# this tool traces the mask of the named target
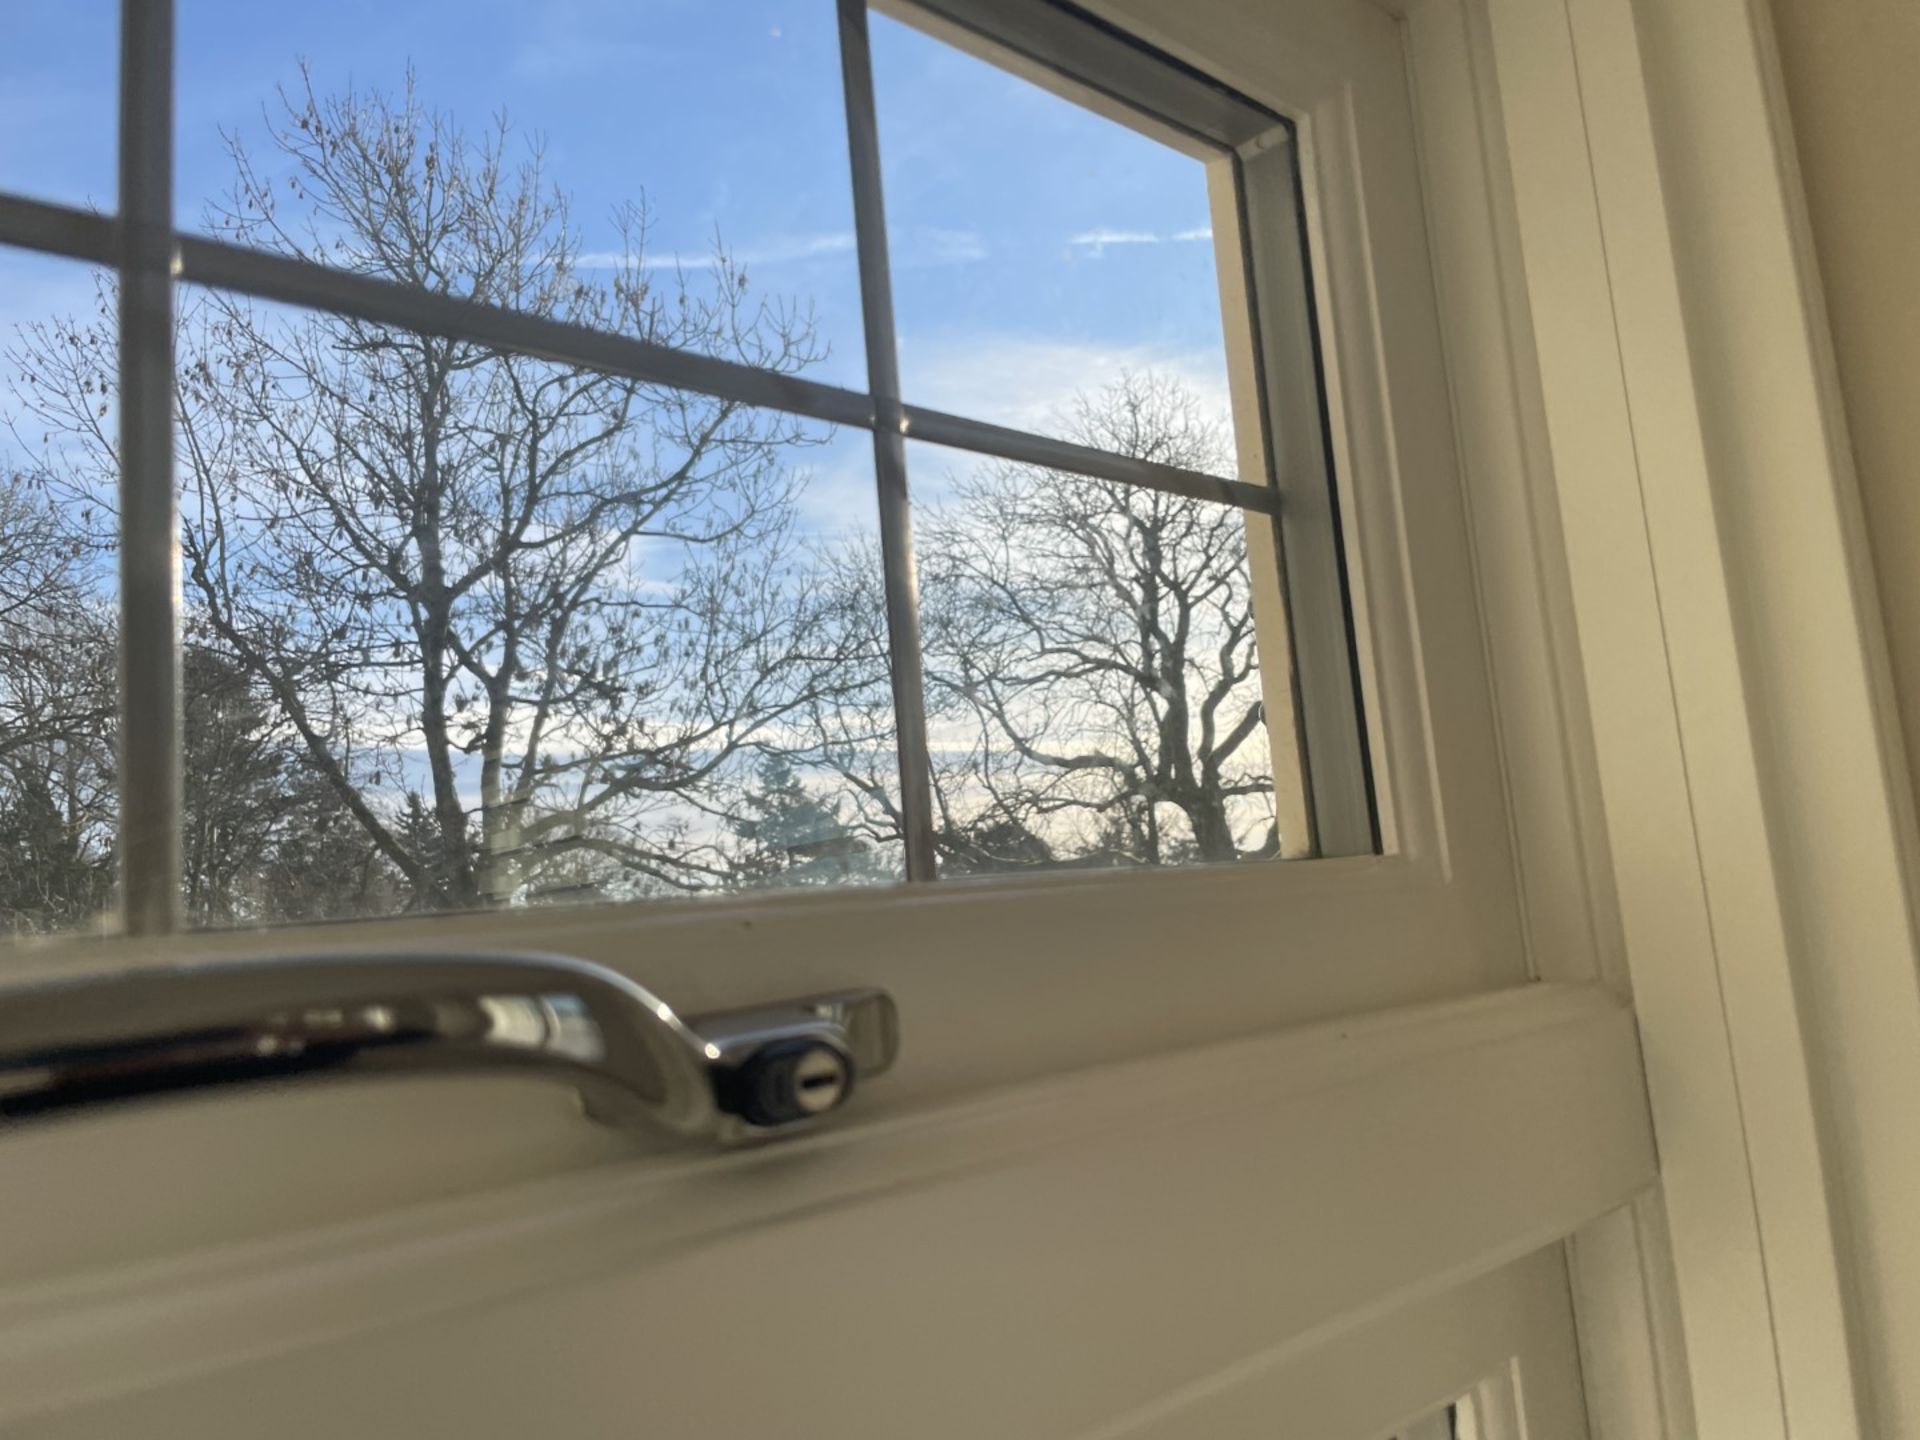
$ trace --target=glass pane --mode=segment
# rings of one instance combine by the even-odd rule
[[[1053,435],[1073,427],[1075,394],[1142,371],[1176,375],[1222,426],[1230,411],[1206,172],[1203,162],[894,20],[873,18],[875,80],[890,231],[903,393],[909,402]],[[1233,474],[1231,445],[1217,459]]]
[[[418,910],[622,899],[890,880],[901,872],[898,848],[867,807],[898,807],[883,765],[876,794],[854,797],[827,756],[892,755],[891,713],[866,709],[860,689],[882,660],[821,579],[836,554],[870,549],[876,523],[869,437],[494,350],[189,289],[180,324],[182,534],[187,672],[187,905],[197,924],[242,924]]]
[[[1270,521],[1229,507],[1031,466],[916,447],[912,455],[930,739],[941,865],[949,875],[1026,869],[1219,862],[1305,853],[1307,839],[1291,725],[1266,724],[1273,691],[1287,704],[1284,658],[1264,687],[1259,652],[1274,627],[1277,590],[1256,599],[1248,549],[1272,542]],[[1090,423],[1128,406],[1170,444],[1219,442],[1191,396],[1176,386],[1135,379],[1081,401]]]
[[[7,0],[0,8],[0,190],[112,212],[116,207],[116,140],[118,105],[118,3],[114,0]]]
[[[533,6],[497,0],[352,0],[317,8],[180,0],[178,175],[181,223],[286,252],[864,388],[865,375],[837,37],[832,0],[581,0]],[[777,331],[761,323],[774,312],[789,318]]]
[[[111,278],[84,265],[0,248],[0,934],[60,931],[90,925],[110,907],[115,876],[116,783],[114,762],[116,683],[115,430],[115,296]]]

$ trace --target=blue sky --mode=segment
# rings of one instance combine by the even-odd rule
[[[319,90],[394,88],[410,62],[426,103],[477,129],[503,108],[519,131],[544,139],[549,174],[570,193],[587,252],[612,244],[612,207],[644,193],[654,218],[651,257],[699,264],[721,234],[760,289],[811,299],[832,353],[812,374],[858,389],[865,377],[832,0],[343,0],[302,8],[244,0],[178,0],[177,218],[190,227],[230,179],[220,131],[258,140],[263,105],[309,61]],[[1077,390],[1095,389],[1125,366],[1176,369],[1224,411],[1226,383],[1203,168],[1198,162],[877,14],[873,40],[903,385],[911,401],[1041,430]],[[115,0],[0,0],[8,41],[0,51],[0,188],[75,203],[112,203]],[[80,267],[0,252],[0,326],[84,303],[87,285]],[[813,506],[839,512],[868,481],[864,447],[849,435],[813,462],[823,470]]]

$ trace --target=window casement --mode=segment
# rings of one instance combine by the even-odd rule
[[[807,93],[840,99],[851,230],[693,254],[648,245],[652,215],[623,201],[599,229],[577,220],[525,137],[442,109],[410,66],[388,92],[303,61],[221,146],[229,174],[201,201],[208,136],[187,133],[180,78],[203,63],[192,5],[131,6],[124,29],[118,196],[112,213],[8,192],[0,174],[0,244],[97,266],[93,310],[25,317],[9,345],[15,510],[71,560],[16,618],[13,709],[53,684],[32,658],[119,654],[119,683],[24,748],[40,765],[10,789],[93,788],[58,836],[84,883],[43,903],[9,900],[15,930],[71,929],[114,900],[125,933],[510,905],[1033,871],[1375,854],[1381,843],[1336,494],[1294,123],[1064,5],[844,4],[816,8],[798,66],[838,53]],[[1001,243],[1071,213],[1072,174],[1105,165],[1101,186],[1151,226],[1082,225],[1043,244]],[[694,22],[709,61],[741,74],[743,125],[761,123],[732,20]],[[1017,115],[956,146],[941,114]]]

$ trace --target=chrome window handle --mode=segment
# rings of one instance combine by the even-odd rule
[[[589,1114],[609,1123],[728,1138],[799,1124],[838,1107],[858,1080],[886,1070],[898,1049],[897,1017],[890,997],[878,990],[845,991],[687,1021],[647,990],[614,971],[565,956],[399,954],[291,958],[156,968],[0,989],[0,1122],[88,1110],[113,1102],[240,1085],[386,1073],[525,1072],[561,1079],[579,1091]]]

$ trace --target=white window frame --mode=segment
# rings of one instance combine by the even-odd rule
[[[1913,884],[1919,847],[1872,579],[1766,5],[1755,0],[1486,0],[1459,18],[1417,0],[1406,7],[1420,56],[1463,46],[1491,104],[1484,138],[1433,164],[1442,177],[1485,164],[1508,222],[1453,246],[1455,285],[1478,283],[1490,346],[1525,383],[1475,402],[1508,418],[1484,429],[1551,484],[1533,503],[1559,537],[1537,551],[1543,571],[1565,585],[1569,700],[1589,720],[1593,768],[1582,780],[1602,812],[1618,983],[1631,982],[1662,1165],[1661,1200],[1587,1229],[1572,1244],[1591,1396],[1618,1433],[1843,1437],[1903,1434],[1920,1414],[1920,1264],[1911,1247],[1911,1203],[1920,1175],[1910,1096],[1920,1092],[1920,1008]],[[1442,76],[1415,63],[1416,87],[1435,101]]]
[[[174,0],[147,0],[122,7],[118,210],[112,217],[0,191],[0,242],[112,267],[118,283],[120,510],[120,713],[145,723],[121,725],[117,905],[106,926],[131,936],[158,937],[182,928],[180,655],[183,607],[177,561],[178,498],[173,468],[174,286],[182,283],[473,342],[872,433],[880,542],[906,882],[935,880],[936,853],[906,444],[908,439],[1228,505],[1246,515],[1255,565],[1273,576],[1255,589],[1267,664],[1276,736],[1276,782],[1287,855],[1369,856],[1379,848],[1338,522],[1321,430],[1319,368],[1291,127],[1286,120],[1046,0],[905,0],[890,7],[897,16],[1016,66],[1174,144],[1206,165],[1215,199],[1242,468],[1253,480],[1231,479],[917,406],[900,382],[866,0],[835,0],[869,386],[864,392],[360,274],[173,229]],[[1285,421],[1286,453],[1271,438]]]
[[[1259,1135],[1272,1186],[1282,1187],[1308,1143],[1357,1185],[1406,1159],[1345,1145],[1363,1109],[1331,1128],[1318,1098],[1276,1127],[1274,1098],[1350,1082],[1354,1098],[1417,1092],[1435,1161],[1481,1155],[1480,1184],[1528,1165],[1541,1184],[1505,1185],[1496,1205],[1465,1192],[1384,1271],[1330,1272],[1314,1236],[1340,1223],[1329,1190],[1302,1198],[1290,1246],[1267,1253],[1274,1294],[1300,1264],[1318,1263],[1338,1305],[1355,1310],[1513,1260],[1644,1191],[1654,1174],[1627,1013],[1615,996],[1580,986],[1532,986],[1397,28],[1378,12],[1351,6],[1357,40],[1331,26],[1288,47],[1285,65],[1249,91],[1295,125],[1386,854],[1122,875],[1037,875],[1010,881],[55,943],[6,957],[10,975],[25,979],[130,965],[315,948],[466,945],[563,951],[629,971],[688,1014],[780,995],[883,982],[899,1002],[907,1037],[901,1062],[828,1135],[787,1148],[837,1156],[825,1173],[839,1191],[897,1183],[916,1172],[880,1135],[925,1131],[915,1150],[948,1174],[959,1165],[990,1166],[1009,1151],[1107,1133],[1115,1140],[1116,1087],[1100,1066],[1166,1056],[1126,1090],[1155,1112],[1168,1103],[1245,1116],[1217,1128],[1208,1172],[1224,1205],[1263,1204],[1235,1150]],[[369,1303],[347,1270],[305,1263],[307,1235],[264,1237],[249,1247],[235,1222],[267,1213],[326,1219],[344,1244],[391,1240],[378,1261],[434,1303],[451,1291],[452,1235],[491,1239],[502,1215],[531,1208],[560,1218],[533,1230],[522,1263],[542,1272],[562,1252],[586,1254],[572,1218],[611,1197],[584,1163],[624,1152],[625,1142],[556,1128],[552,1097],[491,1092],[480,1155],[461,1142],[472,1106],[420,1095],[327,1097],[296,1121],[278,1101],[168,1117],[181,1153],[268,1147],[297,1122],[307,1160],[299,1175],[248,1171],[207,1208],[185,1192],[152,1197],[140,1237],[114,1236],[111,1254],[182,1254],[62,1292],[53,1307],[67,1325],[106,1339],[72,1364],[51,1365],[31,1332],[5,1374],[11,1404],[27,1409],[65,1402],[104,1376],[130,1384],[246,1335],[249,1346],[292,1345]],[[61,1267],[98,1257],[98,1237],[49,1214],[22,1220],[15,1233],[49,1236],[36,1262]],[[1413,241],[1417,264],[1381,281],[1369,228]],[[1379,1010],[1394,1012],[1379,1025],[1314,1031],[1311,1022]],[[422,1217],[439,1240],[385,1218],[445,1199]],[[1235,404],[1259,404],[1240,344]],[[1248,1052],[1204,1043],[1286,1029]],[[510,1265],[470,1270],[483,1287],[527,1271]],[[410,1163],[365,1173],[366,1154],[407,1153]],[[351,1192],[314,1193],[313,1175],[343,1175]],[[929,1113],[998,1086],[1004,1099]],[[1468,1095],[1500,1099],[1514,1123],[1504,1124]],[[1558,1169],[1546,1157],[1577,1142],[1580,1158]],[[508,1183],[567,1169],[534,1190]],[[778,1209],[805,1197],[775,1190],[766,1205]],[[609,346],[591,363],[630,364]],[[1564,849],[1570,812],[1551,817]],[[1224,1328],[1205,1333],[1214,1346],[1234,1343]]]
[[[1439,335],[1430,293],[1403,307],[1382,296],[1367,227],[1417,235],[1423,223],[1417,157],[1390,145],[1365,169],[1350,160],[1375,148],[1356,120],[1380,104],[1398,124],[1409,105],[1403,72],[1354,55],[1335,27],[1294,49],[1290,64],[1246,92],[1297,128],[1328,408],[1356,635],[1384,851],[1294,864],[1031,876],[850,891],[388,920],[353,926],[179,935],[169,846],[178,782],[162,723],[140,728],[149,761],[122,818],[129,832],[123,930],[142,945],[73,937],[6,957],[15,975],[316,946],[534,945],[629,969],[687,1012],[751,1001],[737,976],[716,977],[709,950],[722,937],[743,970],[787,990],[836,987],[860,969],[847,947],[887,955],[886,981],[911,1016],[949,1009],[977,983],[978,941],[944,917],[986,917],[1025,936],[1037,954],[1023,965],[1023,1026],[991,1034],[922,1022],[907,1063],[888,1087],[901,1100],[959,1085],[983,1085],[1286,1024],[1491,990],[1530,978],[1529,944],[1519,922],[1509,813],[1486,676],[1476,663],[1426,666],[1426,652],[1477,658],[1484,648]],[[140,249],[121,240],[135,225],[15,198],[0,205],[0,239],[106,263],[126,262],[283,301],[435,328],[865,428],[888,431],[869,396],[392,286],[154,225]],[[127,684],[155,697],[169,684],[174,596],[171,489],[163,465],[126,471],[129,550],[150,558],[123,581],[122,601],[142,640],[128,645]],[[1281,503],[1259,486],[1179,473],[902,405],[908,429],[1139,483],[1201,489],[1249,509]],[[164,181],[151,154],[171,114],[163,95],[128,95],[125,186],[135,199]],[[123,390],[165,383],[164,326],[148,307],[129,317]],[[1259,440],[1272,399],[1259,391],[1248,329],[1228,336],[1238,434]],[[127,45],[158,47],[163,5],[128,0]],[[1222,245],[1226,317],[1247,316],[1245,260]],[[1157,955],[1180,955],[1179,1002],[1171,1006]],[[1537,844],[1563,850],[1569,842],[1564,810]],[[1346,615],[1324,603],[1306,607],[1323,627],[1344,627]],[[1405,484],[1402,455],[1420,457],[1425,483]],[[762,962],[759,915],[781,923]],[[1193,945],[1193,916],[1206,916],[1209,944]],[[1270,305],[1289,278],[1284,269],[1259,297]],[[1213,185],[1216,206],[1236,197],[1231,185]],[[1357,103],[1349,74],[1369,64]],[[1299,318],[1266,316],[1282,336]],[[1331,514],[1307,520],[1330,538]]]

